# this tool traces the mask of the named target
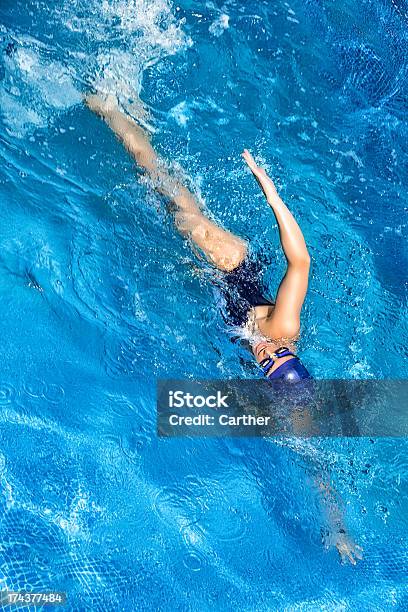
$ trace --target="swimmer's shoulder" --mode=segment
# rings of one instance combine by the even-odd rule
[[[269,308],[261,305],[260,307],[256,307],[252,322],[263,336],[275,342],[282,339],[288,340],[292,343],[297,341],[299,339],[300,331],[300,326],[293,326],[290,321],[287,322],[279,317],[279,321],[274,315],[273,308]],[[265,311],[260,312],[262,307]]]
[[[268,342],[275,346],[275,349],[285,346],[293,352],[296,352],[296,344],[300,337],[300,330],[296,330],[296,334],[288,334],[280,333],[281,327],[270,325],[270,318],[267,312],[268,306],[260,306],[251,309],[248,314],[248,318],[246,323],[241,329],[240,337],[248,342],[252,347],[261,342]]]

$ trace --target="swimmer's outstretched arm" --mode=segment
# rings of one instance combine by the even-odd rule
[[[316,480],[316,484],[322,497],[321,500],[325,508],[329,524],[327,532],[322,534],[327,549],[333,545],[337,548],[340,558],[342,562],[349,562],[354,565],[363,558],[363,551],[362,547],[355,543],[348,533],[344,523],[344,519],[339,496],[330,482],[328,475],[324,478],[320,475]]]
[[[291,213],[278,194],[274,184],[263,168],[259,167],[249,152],[244,150],[243,157],[257,180],[265,195],[267,200],[275,215],[279,228],[281,244],[287,261],[287,270],[278,290],[275,307],[270,317],[268,333],[271,337],[293,337],[298,334],[300,326],[300,314],[307,291],[310,265],[310,258],[301,229]]]

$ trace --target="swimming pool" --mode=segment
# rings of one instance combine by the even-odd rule
[[[314,375],[326,378],[407,378],[407,245],[406,208],[407,8],[398,0],[326,2],[319,1],[209,2],[154,0],[26,0],[18,6],[5,0],[1,4],[0,127],[2,370],[0,390],[1,588],[67,591],[71,610],[407,610],[407,444],[390,439],[323,440],[275,443],[271,440],[158,440],[155,431],[155,381],[159,378],[222,378],[255,376],[255,369],[244,349],[232,343],[203,266],[176,232],[162,202],[136,174],[132,162],[106,127],[81,104],[81,94],[95,83],[118,88],[130,111],[139,92],[146,103],[157,149],[180,169],[217,219],[228,228],[249,238],[270,262],[269,282],[278,283],[283,265],[274,221],[238,155],[245,145],[263,159],[304,230],[313,260],[301,345],[303,356]],[[310,459],[332,466],[336,487],[345,502],[348,528],[364,549],[364,560],[355,567],[339,565],[336,550],[324,551],[321,541],[322,516],[310,482]]]

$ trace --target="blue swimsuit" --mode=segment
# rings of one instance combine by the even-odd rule
[[[230,272],[224,273],[223,278],[225,285],[223,292],[226,304],[227,323],[239,327],[246,323],[249,310],[253,307],[261,305],[274,305],[273,301],[264,296],[264,289],[261,276],[262,266],[260,262],[248,255],[239,266]],[[268,357],[261,362],[261,368],[268,380],[281,380],[289,382],[297,382],[301,380],[311,378],[311,376],[298,357],[287,348],[283,347],[275,352],[272,357]],[[292,359],[286,361],[269,375],[267,374],[276,360],[287,355],[292,355]]]
[[[231,325],[238,327],[242,326],[246,323],[248,315],[248,311],[253,307],[261,305],[274,305],[274,302],[264,296],[264,289],[261,276],[262,267],[259,261],[255,260],[251,256],[247,256],[239,266],[230,272],[223,273],[223,293],[226,303],[227,322]]]

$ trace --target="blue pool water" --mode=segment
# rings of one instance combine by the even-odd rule
[[[139,92],[145,102],[157,149],[203,198],[214,217],[264,251],[271,286],[277,286],[283,267],[275,223],[239,155],[245,145],[265,163],[304,230],[312,257],[312,276],[303,319],[302,357],[314,375],[326,378],[407,378],[407,56],[408,8],[402,0],[324,2],[320,0],[206,2],[157,0],[2,0],[0,11],[1,376],[0,381],[0,588],[67,591],[69,610],[209,610],[278,611],[407,610],[408,444],[390,439],[289,441],[257,440],[158,440],[155,431],[155,382],[158,377],[205,378],[254,377],[256,370],[245,350],[232,343],[203,265],[175,232],[162,200],[138,176],[127,154],[104,125],[83,106],[80,95],[95,83],[117,91],[130,113]],[[354,567],[339,564],[336,550],[323,550],[320,532],[326,520],[312,485],[312,465],[331,466],[334,485],[344,501],[347,528],[364,550],[364,560]]]

